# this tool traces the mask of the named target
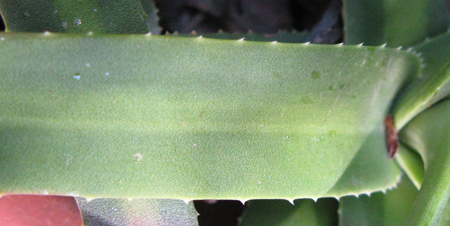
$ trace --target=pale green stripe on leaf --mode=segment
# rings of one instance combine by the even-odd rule
[[[130,200],[124,199],[118,199],[104,198],[89,200],[81,197],[77,197],[76,200],[83,218],[83,225],[88,226],[96,226],[103,225],[107,226],[120,225],[146,226],[150,225],[155,226],[176,225],[189,226],[194,226],[198,225],[196,210],[192,201],[187,204],[183,200],[163,199],[134,199]]]
[[[358,197],[344,197],[340,199],[339,208],[339,217],[340,225],[346,226],[347,225],[383,226],[389,226],[398,225],[396,226],[406,225],[408,215],[411,210],[418,191],[407,177],[403,177],[397,188],[386,192],[386,194],[379,192],[372,194],[370,197],[365,195]]]
[[[53,194],[76,194],[87,197],[131,197],[197,199],[244,199],[269,198],[288,199],[351,194],[385,189],[396,183],[399,171],[389,159],[385,150],[382,123],[395,95],[408,77],[417,76],[420,61],[414,54],[385,48],[269,43],[197,38],[181,38],[139,35],[3,34],[0,48],[0,192],[35,193],[46,191]],[[357,172],[361,167],[355,160],[367,162],[368,174]],[[355,182],[347,186],[338,184],[349,180]]]
[[[146,16],[141,4],[140,0],[113,0],[109,1],[97,0],[81,0],[73,1],[51,0],[0,0],[0,11],[5,22],[6,26],[6,31],[13,32],[41,32],[46,31],[64,33],[86,33],[90,32],[99,33],[147,33],[147,27],[145,22]]]
[[[362,43],[374,46],[386,44],[390,47],[396,47],[401,46],[406,47],[421,43],[425,38],[435,36],[446,31],[450,24],[450,19],[445,7],[445,0],[413,0],[406,2],[395,0],[344,0],[344,21],[345,43],[350,45]]]
[[[428,107],[440,100],[448,96],[450,92],[450,34],[449,32],[414,47],[412,51],[418,52],[423,58],[423,65],[424,67],[419,77],[414,80],[405,90],[400,96],[395,107],[394,111],[396,123],[396,127],[400,129],[414,117]]]
[[[253,200],[248,202],[244,213],[240,221],[239,226],[248,226],[252,225],[257,226],[261,226],[265,225],[272,226],[288,226],[292,225],[303,226],[328,226],[337,225],[338,221],[338,215],[337,210],[339,205],[337,200],[333,198],[317,199],[317,203],[310,199],[302,199],[296,200],[291,203],[286,200]]]
[[[412,211],[409,217],[410,220],[408,225],[436,225],[442,215],[450,195],[450,119],[448,116],[450,111],[450,101],[444,101],[432,107],[420,114],[405,127],[400,134],[401,141],[419,152],[425,164],[425,173],[423,182]]]

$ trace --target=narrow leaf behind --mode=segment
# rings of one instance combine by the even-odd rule
[[[116,0],[112,1],[92,0],[62,1],[60,0],[0,0],[0,11],[5,22],[7,32],[41,32],[45,31],[65,33],[86,33],[90,31],[96,33],[147,33],[147,27],[145,22],[146,16],[141,4],[140,0]]]
[[[154,226],[167,225],[173,225],[194,226],[198,225],[197,214],[193,202],[186,203],[181,200],[165,199],[135,199],[131,200],[123,199],[109,199],[105,198],[90,200],[84,198],[78,197],[77,202],[83,218],[83,225],[89,226],[108,225],[122,225],[145,226],[150,225]]]

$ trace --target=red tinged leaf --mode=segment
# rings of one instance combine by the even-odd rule
[[[390,159],[392,159],[397,151],[399,145],[398,138],[398,132],[395,127],[395,123],[394,116],[391,114],[384,119],[385,127],[386,125],[385,130],[387,145],[387,147]]]

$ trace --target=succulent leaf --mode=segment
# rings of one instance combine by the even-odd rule
[[[136,35],[68,35],[51,34],[4,34],[0,43],[0,126],[0,192],[39,193],[45,190],[53,194],[77,195],[90,198],[101,197],[198,199],[280,199],[313,198],[374,192],[391,187],[397,183],[400,172],[396,165],[390,161],[385,151],[383,121],[395,95],[406,79],[418,73],[419,60],[414,54],[393,49],[355,46],[290,44]]]
[[[413,208],[409,217],[409,225],[436,225],[443,215],[445,207],[450,196],[450,147],[449,143],[450,139],[450,118],[447,116],[450,111],[450,101],[443,101],[424,111],[411,121],[401,132],[399,137],[402,142],[418,151],[424,160],[425,172],[423,182],[419,193],[415,201]]]

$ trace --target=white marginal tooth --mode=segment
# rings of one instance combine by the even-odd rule
[[[275,44],[278,42],[276,41],[271,42],[274,44]]]
[[[94,32],[90,31],[86,34],[91,35],[93,35],[93,33]]]
[[[306,42],[303,44],[308,45],[310,44],[310,42]]]
[[[385,48],[387,44],[387,43],[384,44],[383,45],[382,43],[381,48]]]
[[[400,46],[395,49],[400,50],[402,49],[402,46]]]
[[[413,47],[411,47],[406,50],[407,52],[411,52],[413,49]]]
[[[204,37],[201,35],[197,37],[200,38],[200,39]]]
[[[52,33],[48,31],[46,31],[45,30],[44,35],[50,35]]]
[[[336,45],[342,46],[345,44],[343,42]]]
[[[242,38],[237,41],[244,41],[245,38]]]
[[[248,200],[240,199],[242,200],[237,200],[240,201],[244,206],[245,204]]]
[[[147,36],[151,36],[152,34],[153,33],[149,32],[145,35]]]
[[[361,47],[363,46],[363,43],[361,43],[356,46]]]
[[[296,200],[293,199],[289,200],[288,198],[287,202],[288,201],[294,206],[295,206],[294,201]]]
[[[318,198],[313,198],[311,199],[315,202],[317,202]]]
[[[184,202],[187,206],[191,200],[186,199],[182,199],[183,203]]]

